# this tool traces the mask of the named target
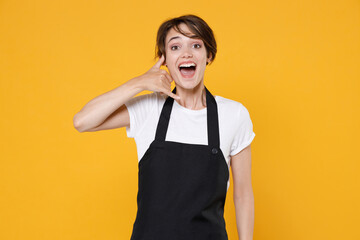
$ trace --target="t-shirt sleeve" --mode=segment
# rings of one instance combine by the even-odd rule
[[[234,156],[246,147],[251,143],[255,136],[255,134],[253,131],[253,125],[248,110],[242,105],[241,105],[237,120],[238,122],[238,127],[236,133],[235,131],[235,136],[231,145],[230,156]]]
[[[134,138],[141,130],[144,125],[144,123],[149,115],[149,114],[155,106],[157,97],[157,93],[153,91],[153,93],[141,95],[133,98],[131,99],[127,102],[125,104],[129,113],[130,121],[130,126],[126,128],[127,137],[130,138]]]

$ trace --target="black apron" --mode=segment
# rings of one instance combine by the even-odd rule
[[[157,127],[155,138],[139,162],[138,167],[138,184],[137,205],[138,209],[131,236],[131,240],[228,240],[223,214],[229,176],[229,170],[220,146],[217,104],[214,97],[205,86],[206,93],[207,117],[208,145],[192,144],[169,141],[165,141],[169,121],[174,99],[168,96],[163,106]],[[176,94],[176,86],[172,92]]]

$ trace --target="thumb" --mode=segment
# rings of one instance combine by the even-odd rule
[[[163,63],[165,59],[164,55],[161,55],[160,59],[159,59],[153,67],[154,68],[159,69]]]

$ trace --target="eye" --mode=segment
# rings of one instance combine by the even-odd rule
[[[196,44],[198,43],[194,44],[194,46],[199,46],[194,48],[201,48],[201,44]]]
[[[171,50],[174,50],[178,49],[178,46],[176,45],[172,46],[171,45]],[[174,48],[175,48],[176,49],[174,49]]]

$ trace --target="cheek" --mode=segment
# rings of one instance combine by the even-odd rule
[[[169,65],[168,66],[169,73],[170,71],[172,74],[176,73],[176,69],[177,71],[176,67]]]
[[[169,65],[171,65],[175,64],[175,60],[173,56],[170,54],[166,54],[166,58],[165,61],[169,67]]]

